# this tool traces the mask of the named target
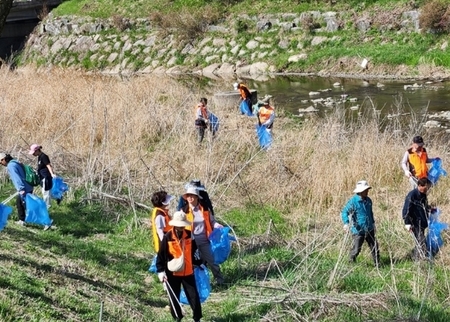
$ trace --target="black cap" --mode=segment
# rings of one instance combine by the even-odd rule
[[[420,144],[424,144],[423,138],[420,136],[415,136],[413,139],[413,143]]]

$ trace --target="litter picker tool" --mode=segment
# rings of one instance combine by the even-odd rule
[[[179,317],[176,309],[173,302],[172,298],[170,294],[172,293],[173,296],[181,309],[182,314],[183,316],[187,314],[179,301],[177,296],[174,292],[169,283],[165,280],[164,282],[164,286],[163,286],[167,293],[168,294],[170,303],[172,308],[175,313],[176,318],[179,319],[183,317]],[[169,289],[170,291],[170,293],[169,293]]]

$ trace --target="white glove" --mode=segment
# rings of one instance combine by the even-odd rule
[[[161,272],[159,273],[158,274],[158,279],[161,281],[159,282],[163,282],[165,281],[167,277],[165,272]]]
[[[343,227],[344,231],[348,231],[349,229],[349,225],[347,224],[346,223]]]
[[[56,174],[52,174],[52,178],[56,178],[58,176]]]
[[[405,228],[407,231],[411,231],[411,225],[410,224],[406,224],[405,227]]]
[[[405,173],[405,176],[409,178],[410,176],[411,178],[411,173],[408,171],[403,172]]]
[[[220,224],[216,222],[214,225],[214,228],[223,228],[223,225]]]

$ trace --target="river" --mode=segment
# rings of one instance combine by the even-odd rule
[[[245,80],[249,87],[257,90],[259,99],[267,94],[273,96],[275,107],[281,107],[295,115],[299,114],[299,109],[305,109],[312,105],[322,113],[333,105],[325,102],[337,102],[345,99],[343,106],[353,109],[355,112],[369,106],[381,111],[385,115],[392,115],[399,112],[399,105],[403,105],[403,111],[413,111],[419,114],[427,112],[433,114],[443,111],[450,111],[450,82],[434,82],[420,81],[407,83],[399,81],[331,78],[304,76],[278,76],[267,81]],[[322,100],[326,100],[321,103],[313,104],[312,100]],[[314,91],[317,95],[310,95]]]

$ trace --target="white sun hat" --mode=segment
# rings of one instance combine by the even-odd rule
[[[353,192],[356,193],[360,193],[368,189],[371,189],[371,186],[368,185],[367,181],[363,180],[357,182],[356,187]]]
[[[173,227],[181,227],[190,226],[191,224],[191,222],[186,219],[186,214],[182,211],[178,211],[174,213],[171,220],[169,221],[169,225]]]
[[[239,85],[237,82],[233,84],[233,86],[234,90],[238,90],[238,85]]]
[[[187,198],[187,195],[194,195],[198,197],[200,199],[202,199],[202,197],[200,196],[197,188],[193,186],[189,186],[186,191],[183,195],[182,197],[185,199]]]

